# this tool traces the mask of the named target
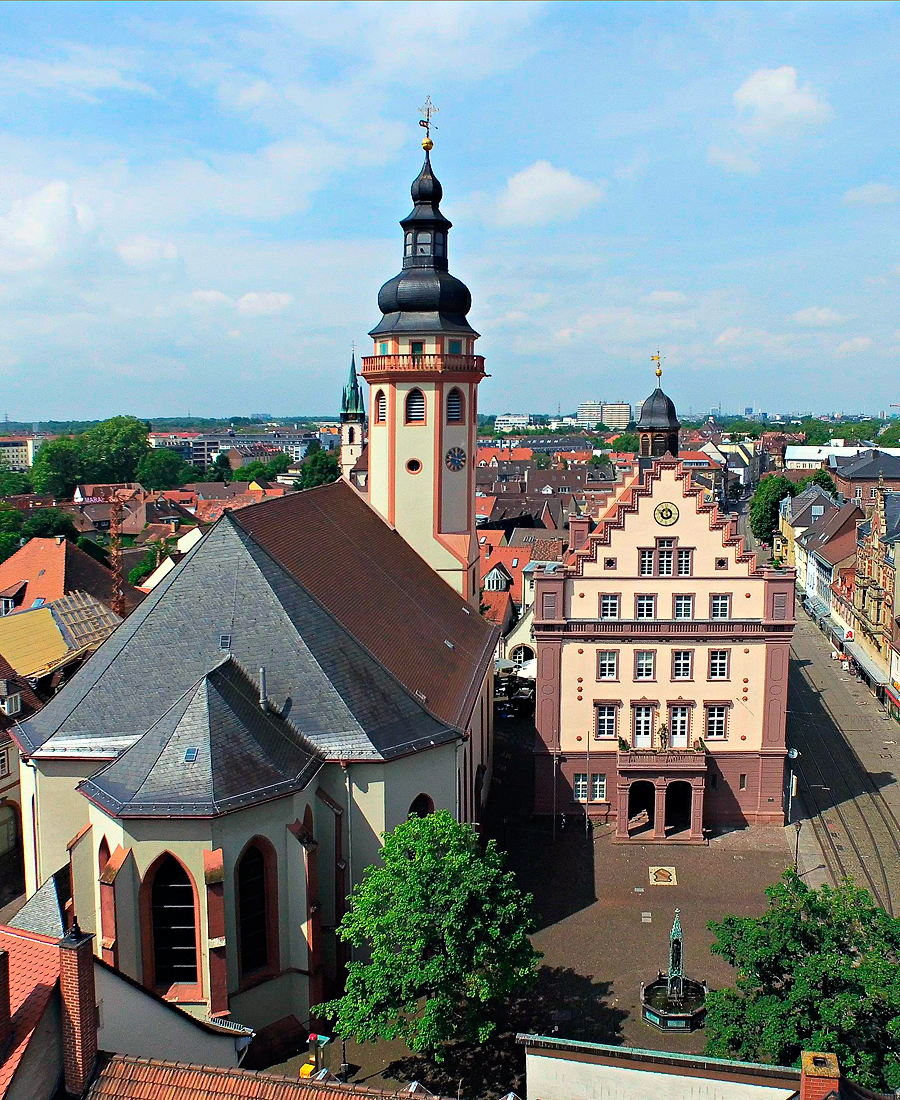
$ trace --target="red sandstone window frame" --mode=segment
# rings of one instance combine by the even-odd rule
[[[144,982],[146,988],[157,993],[167,1000],[183,1001],[201,1001],[203,997],[203,958],[200,919],[200,900],[195,879],[187,865],[171,851],[163,850],[155,858],[142,878],[139,889],[139,904]],[[151,900],[153,883],[156,873],[167,857],[173,858],[186,873],[192,888],[194,919],[197,979],[196,983],[174,983],[167,987],[157,986],[154,979],[156,975]]]
[[[621,621],[621,593],[602,592],[598,594],[598,617],[600,621]],[[603,602],[604,598],[611,598],[616,600],[616,610],[614,616],[604,616],[603,611]]]
[[[671,680],[677,682],[688,682],[693,681],[694,677],[695,659],[695,651],[692,647],[685,649],[673,649],[671,652]],[[689,673],[685,676],[676,674],[676,656],[680,654],[688,654]]]
[[[666,706],[669,731],[669,744],[673,746],[673,730],[672,713],[674,709],[683,709],[687,711],[687,719],[686,746],[690,746],[693,732],[693,712],[696,706],[695,701],[691,700],[677,699],[679,700],[667,700]]]
[[[633,748],[639,748],[636,744],[636,713],[638,709],[649,709],[651,713],[650,726],[650,747],[653,746],[656,736],[658,725],[658,713],[659,707],[658,702],[650,700],[636,700],[631,702],[631,743]]]
[[[672,621],[690,621],[694,620],[695,604],[695,595],[692,593],[673,593],[672,600]],[[690,603],[690,615],[686,618],[680,617],[676,615],[676,599],[688,599]]]
[[[731,648],[714,648],[708,649],[707,681],[711,682],[726,682],[730,680],[731,676]],[[712,676],[712,670],[713,654],[720,654],[725,653],[725,676]]]
[[[676,569],[675,574],[678,577],[689,577],[693,575],[694,548],[677,546],[675,558]],[[681,571],[681,565],[682,555],[687,555],[688,567],[686,571]]]
[[[622,700],[596,699],[593,702],[594,724],[594,739],[601,741],[616,741],[619,731],[619,712],[622,705]],[[600,707],[609,708],[613,709],[613,731],[610,735],[605,733],[601,735],[599,731],[599,715],[598,711]]]
[[[658,598],[656,593],[639,593],[634,595],[634,617],[635,621],[654,621],[657,617],[657,606]],[[639,614],[639,603],[649,599],[651,602],[651,613],[649,616]]]
[[[270,979],[281,972],[280,959],[278,865],[277,853],[273,845],[265,836],[256,835],[247,841],[234,864],[235,921],[239,983],[239,993]],[[265,966],[250,970],[245,970],[242,958],[240,909],[241,905],[239,874],[241,862],[251,846],[255,846],[263,855],[266,908],[266,937],[268,960]]]
[[[709,617],[710,621],[729,621],[732,617],[732,610],[733,604],[732,593],[724,592],[710,593],[709,598]],[[725,598],[727,605],[727,614],[724,616],[715,616],[713,613],[714,600]]]
[[[634,669],[633,680],[640,683],[655,682],[657,678],[657,653],[656,649],[636,649],[634,652]],[[638,669],[639,657],[649,655],[651,660],[651,676],[638,676]]]
[[[730,731],[730,714],[733,704],[732,700],[704,700],[703,704],[704,712],[704,737],[709,740],[720,741],[728,740]],[[722,709],[724,714],[723,734],[709,734],[710,713],[711,709]]]
[[[414,427],[428,427],[428,401],[425,393],[419,386],[415,386],[407,392],[404,398],[404,425]],[[409,406],[410,398],[417,393],[421,396],[423,404],[423,416],[421,420],[410,420],[409,415]]]
[[[598,682],[618,682],[619,678],[619,649],[604,649],[596,651],[595,677]],[[614,675],[610,676],[601,675],[600,666],[601,656],[612,655],[614,663]]]

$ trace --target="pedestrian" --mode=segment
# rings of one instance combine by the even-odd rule
[[[561,833],[565,832],[567,823],[566,816],[565,812],[561,813],[560,828]]]

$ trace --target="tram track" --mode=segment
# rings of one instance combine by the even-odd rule
[[[900,823],[843,733],[841,724],[816,686],[797,662],[802,656],[792,647],[793,659],[789,684],[790,741],[801,753],[800,782],[804,803],[831,877],[837,882],[847,875],[868,888],[877,902],[891,915],[900,899]]]

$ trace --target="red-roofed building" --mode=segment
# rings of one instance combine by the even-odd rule
[[[587,466],[593,455],[593,451],[587,450],[585,451],[565,451],[555,452],[553,456],[554,464],[561,469],[567,466]]]
[[[528,447],[492,447],[486,446],[477,448],[476,466],[495,466],[507,461],[530,461],[533,457],[533,449]]]
[[[530,561],[532,554],[531,548],[526,546],[514,547],[494,547],[487,543],[480,548],[480,567],[481,587],[487,592],[508,591],[517,607],[521,607],[523,596],[523,571]]]
[[[516,610],[509,591],[484,591],[481,596],[481,611],[485,618],[499,628],[504,635],[515,622]]]
[[[475,508],[476,522],[485,522],[489,520],[496,503],[496,496],[492,495],[490,496],[476,496],[475,501]]]

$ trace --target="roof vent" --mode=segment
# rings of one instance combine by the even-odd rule
[[[264,711],[269,711],[269,704],[267,692],[266,669],[262,666],[259,670],[259,702],[260,708]]]
[[[219,639],[219,648],[222,650],[230,650],[232,641],[232,634],[220,634]]]
[[[462,605],[462,611],[466,614],[471,614],[470,608],[466,605]]]
[[[445,639],[444,644],[451,650],[455,648],[454,643],[447,639]]]
[[[195,747],[190,747],[185,750],[184,761],[186,763],[193,763],[197,761],[199,753],[199,749]]]
[[[420,699],[423,703],[427,701],[427,696],[420,690],[416,688],[415,693],[416,697]]]

